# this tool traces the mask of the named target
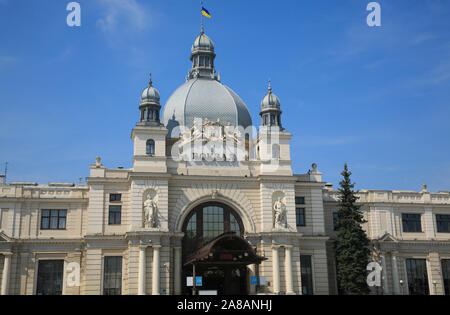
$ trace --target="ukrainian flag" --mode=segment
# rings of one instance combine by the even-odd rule
[[[203,7],[202,8],[202,15],[207,17],[210,18],[212,17],[208,10]]]

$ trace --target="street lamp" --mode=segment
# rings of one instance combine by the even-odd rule
[[[398,282],[400,282],[401,291],[401,295],[403,295],[403,285],[404,283],[402,279]]]

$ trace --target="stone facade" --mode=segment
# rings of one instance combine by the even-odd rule
[[[35,183],[6,183],[2,175],[0,183],[0,271],[1,294],[37,294],[54,293],[76,295],[120,294],[135,295],[186,294],[186,278],[188,265],[185,257],[188,221],[199,207],[209,204],[222,205],[224,224],[218,230],[222,232],[236,232],[249,250],[239,257],[223,255],[221,259],[232,258],[231,266],[250,252],[264,258],[261,264],[246,264],[244,275],[239,271],[234,276],[246,283],[240,289],[242,294],[313,294],[324,295],[337,293],[333,246],[336,235],[333,226],[333,212],[337,212],[337,192],[324,182],[315,164],[304,174],[293,175],[290,148],[291,134],[281,126],[281,106],[271,87],[261,103],[261,125],[255,136],[238,138],[238,133],[226,133],[226,139],[242,145],[242,159],[208,160],[207,153],[194,160],[180,160],[173,154],[176,141],[193,142],[205,139],[206,133],[200,134],[196,122],[180,135],[175,132],[176,118],[197,117],[205,120],[202,127],[212,125],[226,131],[233,122],[251,124],[245,105],[236,94],[222,84],[214,69],[214,44],[202,31],[192,49],[193,70],[189,74],[186,84],[169,101],[172,112],[163,114],[168,121],[164,126],[159,119],[160,97],[151,80],[141,97],[140,120],[132,131],[131,137],[134,142],[133,167],[129,169],[107,169],[97,157],[84,186],[58,182],[42,186]],[[444,282],[441,270],[441,259],[450,259],[450,233],[437,233],[436,214],[450,215],[450,192],[430,193],[424,188],[422,192],[360,191],[360,200],[368,222],[364,227],[373,242],[375,257],[383,267],[383,294],[408,294],[405,258],[425,258],[430,294],[444,294]],[[402,215],[406,213],[420,214],[424,230],[416,233],[402,233]],[[211,104],[206,104],[204,96],[222,106],[213,110]],[[231,230],[231,215],[239,229],[239,233]],[[186,117],[176,116],[181,107]],[[210,227],[195,223],[204,231]],[[259,279],[255,286],[252,275]]]

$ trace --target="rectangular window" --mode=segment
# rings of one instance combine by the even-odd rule
[[[428,277],[427,272],[426,259],[406,259],[406,263],[408,283],[409,295],[429,295]]]
[[[41,230],[65,230],[66,228],[67,214],[67,210],[42,210],[41,217]]]
[[[436,215],[437,231],[439,233],[450,233],[450,215]]]
[[[104,267],[103,290],[103,295],[122,295],[122,257],[104,257]]]
[[[333,229],[334,231],[338,231],[339,229],[339,224],[338,222],[339,218],[339,214],[338,212],[334,212],[333,215]]]
[[[441,261],[442,270],[442,274],[443,278],[445,295],[449,295],[450,297],[450,259],[445,259]]]
[[[120,225],[121,223],[121,213],[122,207],[120,206],[110,206],[109,209],[109,225]]]
[[[121,194],[110,194],[110,202],[120,202],[121,200]]]
[[[313,285],[313,279],[312,260],[312,256],[308,255],[302,255],[300,256],[301,264],[301,274],[302,294],[305,295],[312,295],[314,294]]]
[[[422,232],[421,221],[421,215],[419,214],[402,214],[403,230],[403,232],[411,233],[418,232]]]
[[[295,197],[295,201],[296,205],[304,205],[305,203],[305,197]]]
[[[305,217],[305,208],[297,208],[296,211],[296,223],[297,227],[306,226]]]
[[[38,269],[37,284],[36,295],[62,295],[63,285],[63,278],[64,260],[41,260],[38,264]]]

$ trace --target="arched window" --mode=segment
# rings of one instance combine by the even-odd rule
[[[183,227],[183,232],[185,233],[185,237],[183,241],[183,252],[185,258],[194,252],[208,242],[214,239],[224,233],[229,232],[234,232],[239,236],[244,236],[244,228],[241,220],[238,214],[229,207],[219,203],[209,203],[196,207],[187,218]]]
[[[149,155],[155,155],[155,144],[154,140],[151,139],[147,141],[146,146],[146,154]]]

